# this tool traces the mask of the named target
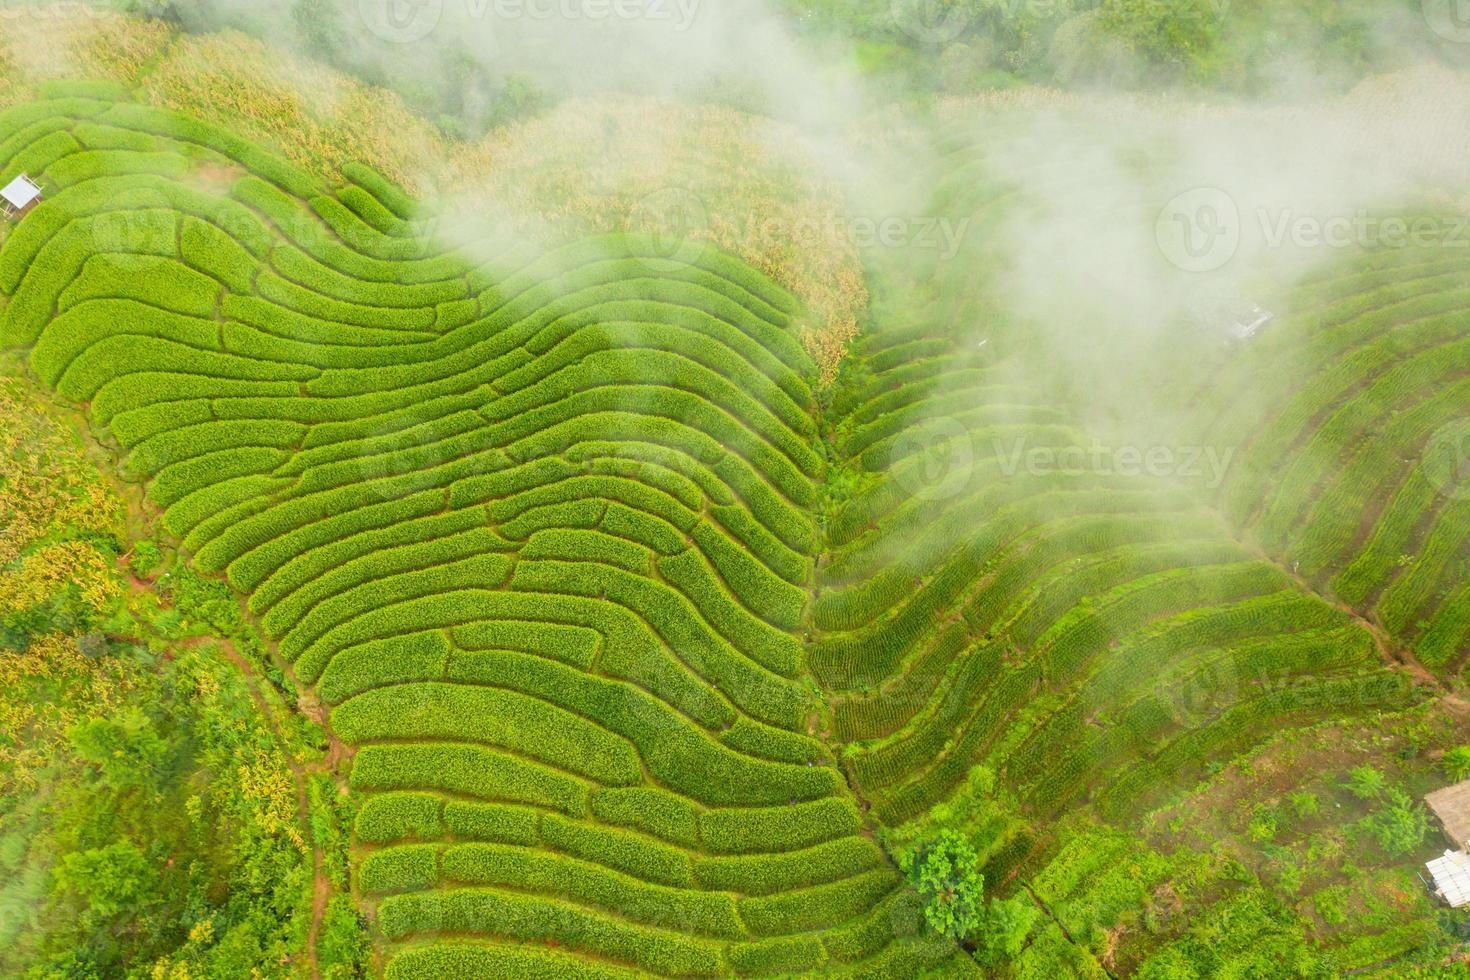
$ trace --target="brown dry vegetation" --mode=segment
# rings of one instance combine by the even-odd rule
[[[86,600],[99,609],[117,590],[107,557],[94,545],[76,538],[85,535],[113,536],[120,530],[122,507],[119,498],[84,457],[60,424],[44,415],[35,399],[16,379],[0,376],[0,611],[23,610],[46,601],[69,582],[77,584]],[[54,540],[65,533],[67,540]]]
[[[228,125],[334,183],[348,160],[366,163],[419,197],[442,185],[456,206],[469,207],[477,199],[504,217],[518,236],[549,247],[589,234],[626,230],[665,232],[662,210],[647,203],[671,191],[698,199],[703,213],[687,237],[709,241],[749,262],[800,297],[814,320],[800,329],[825,381],[834,378],[868,298],[856,247],[845,230],[847,209],[841,193],[794,128],[731,109],[647,100],[571,100],[545,116],[467,144],[447,137],[409,109],[397,96],[238,33],[180,36],[162,24],[97,11],[56,17],[47,10],[71,10],[72,4],[52,8],[27,8],[4,22],[14,28],[0,33],[0,108],[34,97],[37,83],[58,78],[100,79],[124,84],[141,101],[164,105]]]
[[[120,576],[102,549],[78,537],[88,535],[112,536],[119,533],[124,510],[120,499],[76,443],[74,435],[49,414],[21,380],[0,375],[0,613],[16,613],[44,603],[70,584],[76,584],[85,602],[99,610],[121,592]],[[0,737],[0,795],[31,789],[37,773],[45,769],[79,710],[98,717],[121,702],[133,683],[126,671],[99,665],[82,655],[76,636],[54,634],[38,637],[26,652],[0,654],[0,733],[11,737]],[[68,704],[29,697],[33,685],[64,681],[73,696]]]
[[[141,98],[243,129],[244,134],[280,149],[291,161],[334,179],[344,162],[364,162],[414,192],[422,192],[446,155],[446,146],[435,128],[409,110],[394,94],[357,82],[322,66],[291,57],[262,42],[234,32],[216,35],[180,37],[143,81]]]
[[[685,226],[674,230],[691,240],[711,242],[745,260],[802,298],[818,322],[804,330],[805,344],[829,382],[857,329],[857,316],[868,300],[855,244],[844,231],[845,204],[836,183],[824,177],[811,149],[793,128],[729,108],[685,105],[661,100],[606,100],[576,99],[538,119],[498,131],[454,156],[449,163],[453,191],[482,200],[496,213],[508,216],[517,234],[550,244],[587,234],[628,229],[650,232],[668,231],[657,224],[673,204],[686,203]]]

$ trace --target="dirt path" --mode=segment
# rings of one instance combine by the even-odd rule
[[[279,697],[270,697],[265,692],[275,690],[253,663],[241,653],[233,640],[222,636],[197,636],[184,639],[180,645],[189,649],[218,650],[243,679],[259,716],[269,729],[290,771],[296,792],[297,821],[304,838],[310,842],[313,865],[312,908],[304,957],[311,980],[320,980],[317,946],[333,888],[324,848],[312,833],[309,781],[314,774],[330,774],[341,792],[346,793],[347,781],[343,774],[352,752],[330,731],[326,711],[312,693],[300,694],[297,710],[320,725],[328,738],[328,752],[321,760],[302,763],[290,749],[291,741],[282,729],[280,715],[292,711]],[[133,576],[127,568],[126,556],[118,562],[133,592],[158,596],[155,584]],[[277,664],[296,683],[295,675],[288,666]]]
[[[247,682],[247,687],[260,715],[265,721],[280,746],[296,787],[298,824],[311,842],[313,862],[313,890],[312,913],[305,953],[310,976],[315,980],[320,980],[317,947],[321,929],[332,894],[332,883],[326,868],[326,857],[324,849],[311,832],[310,809],[308,782],[312,774],[323,772],[335,773],[334,765],[343,755],[338,751],[342,744],[334,737],[330,737],[330,752],[323,760],[303,765],[288,749],[289,742],[282,731],[275,714],[276,707],[265,696],[261,687],[268,682],[257,673],[254,667],[238,650],[232,640],[202,636],[186,641],[185,645],[194,647],[216,645]]]

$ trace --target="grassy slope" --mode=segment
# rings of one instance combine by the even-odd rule
[[[1320,971],[1437,961],[1455,933],[1415,885],[1416,863],[1438,852],[1433,835],[1405,852],[1386,853],[1370,832],[1389,800],[1359,800],[1339,788],[1352,765],[1376,765],[1414,798],[1445,779],[1434,761],[1463,734],[1464,705],[1454,676],[1463,662],[1459,505],[1443,487],[1400,490],[1431,472],[1416,464],[1435,430],[1466,404],[1460,391],[1453,282],[1465,259],[1456,249],[1353,256],[1271,305],[1285,312],[1263,343],[1233,354],[1200,346],[1176,365],[1178,375],[1220,381],[1201,393],[1181,385],[1168,397],[1196,417],[1177,443],[1231,449],[1242,457],[1218,492],[1199,481],[1112,477],[1085,464],[1092,436],[1069,410],[1065,383],[1036,384],[1058,373],[1033,359],[1045,346],[988,301],[974,270],[1004,266],[983,236],[959,263],[878,262],[874,324],[835,399],[834,436],[846,473],[820,565],[810,662],[832,697],[831,724],[852,779],[901,848],[939,826],[962,826],[987,856],[986,877],[1004,892],[1024,885],[1065,926],[1038,928],[1014,972],[1132,970],[1218,972],[1227,961],[1301,953]],[[1003,227],[1025,203],[988,177],[995,127],[976,142],[954,141],[937,177],[936,208],[975,212],[976,226]],[[1340,590],[1342,569],[1372,564],[1421,610],[1417,629]],[[1074,452],[1083,465],[1007,469],[1007,446]],[[1293,778],[1241,779],[1281,752],[1307,757]],[[1181,945],[1191,925],[1233,909],[1235,923],[1205,944]],[[1333,818],[1294,815],[1287,792],[1315,792]],[[1394,525],[1413,542],[1404,561],[1375,560]],[[1320,914],[1346,888],[1380,896],[1358,910]],[[1331,365],[1375,341],[1381,355],[1351,375]],[[1231,759],[1243,760],[1235,778],[1209,788]],[[1339,741],[1359,747],[1353,760],[1323,749]],[[1192,831],[1209,814],[1216,840]],[[1275,391],[1278,407],[1247,394]],[[1384,505],[1398,493],[1400,517]]]
[[[8,168],[40,174],[53,192],[4,244],[5,343],[30,347],[30,368],[87,412],[202,570],[223,573],[331,712],[332,730],[356,750],[350,783],[359,796],[357,885],[392,948],[390,976],[529,969],[511,940],[564,950],[539,961],[556,969],[702,974],[792,969],[903,975],[951,956],[952,946],[908,942],[914,914],[881,850],[865,838],[849,793],[822,745],[804,732],[815,705],[801,674],[798,627],[814,534],[808,513],[822,464],[811,448],[810,364],[788,328],[798,307],[791,297],[732,259],[701,249],[688,266],[655,257],[639,239],[604,239],[540,256],[508,252],[481,263],[413,234],[411,202],[365,167],[333,195],[309,175],[212,126],[73,89],[7,114]]]

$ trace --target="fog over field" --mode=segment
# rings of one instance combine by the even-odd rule
[[[1455,891],[1470,767],[1470,19],[1448,0],[0,0],[0,919],[0,976],[394,980],[812,976],[872,980],[1446,979],[1470,958],[1470,915]]]

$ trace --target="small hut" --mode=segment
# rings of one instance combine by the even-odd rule
[[[43,193],[42,188],[33,181],[25,174],[21,174],[0,190],[0,207],[6,219],[15,219],[24,215],[40,201]]]
[[[1434,893],[1455,909],[1470,902],[1470,855],[1464,850],[1470,843],[1470,780],[1432,792],[1425,797],[1425,802],[1438,819],[1446,836],[1458,850],[1446,850],[1442,856],[1426,863]]]
[[[1470,902],[1470,856],[1462,851],[1446,850],[1443,856],[1427,862],[1426,867],[1431,877],[1433,892],[1452,908],[1458,908]]]
[[[1275,319],[1275,314],[1259,304],[1237,295],[1225,294],[1206,294],[1197,297],[1188,305],[1188,317],[1195,327],[1213,335],[1228,345],[1242,344],[1253,339]]]
[[[1440,822],[1446,836],[1454,847],[1464,849],[1470,841],[1470,779],[1429,793],[1424,801]]]

